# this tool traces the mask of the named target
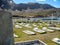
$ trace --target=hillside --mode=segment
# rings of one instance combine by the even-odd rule
[[[60,16],[60,8],[57,8],[52,6],[48,4],[33,3],[32,2],[30,3],[24,3],[16,4],[12,1],[14,0],[0,0],[0,10],[2,8],[3,9],[7,9],[8,12],[10,12],[15,16],[22,16],[27,17],[25,16],[30,17],[28,16],[35,17],[40,17],[47,16],[51,16],[52,12],[54,15],[55,16]],[[11,9],[12,9],[12,10],[11,11]]]
[[[48,16],[52,16],[52,14],[55,16],[60,16],[60,9],[51,9],[45,10],[35,9],[33,10],[29,10],[19,11],[21,12],[16,15],[21,16],[25,16],[30,17],[28,16],[33,17],[41,17]]]
[[[48,4],[46,4],[34,3],[30,2],[32,3],[24,3],[16,4],[12,1],[14,0],[0,0],[0,8],[5,9],[11,9],[12,6],[15,11],[16,9],[21,11],[22,10],[27,10],[28,8],[31,9],[49,9],[56,8]]]
[[[56,8],[48,4],[44,4],[34,3],[30,3],[24,4],[26,3],[22,3],[20,4],[16,4],[15,9],[22,11],[21,10],[33,9],[49,9]]]

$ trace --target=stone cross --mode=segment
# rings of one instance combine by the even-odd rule
[[[12,14],[8,12],[4,11],[0,11],[0,45],[14,45],[14,41],[13,37],[14,39],[13,35],[13,31],[12,18]]]

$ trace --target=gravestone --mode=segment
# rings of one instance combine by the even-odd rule
[[[12,18],[12,14],[8,12],[4,11],[0,11],[0,45],[14,45],[14,42],[13,37],[14,39],[13,35],[13,31]]]

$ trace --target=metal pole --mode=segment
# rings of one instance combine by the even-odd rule
[[[53,15],[52,13],[51,24],[53,24]]]
[[[58,25],[59,23],[59,17],[58,19]]]

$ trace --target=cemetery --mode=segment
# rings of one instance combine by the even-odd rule
[[[18,35],[19,37],[18,38],[14,38],[15,42],[17,42],[23,41],[24,44],[24,41],[33,40],[38,39],[42,41],[48,45],[55,45],[59,44],[51,40],[57,37],[58,38],[60,38],[60,24],[56,23],[54,23],[55,27],[50,25],[52,24],[48,22],[41,22],[37,23],[39,22],[31,23],[32,22],[28,23],[23,23],[25,22],[19,23],[21,22],[17,21],[14,23],[14,33]],[[18,25],[17,27],[15,26]],[[22,27],[22,28],[21,29],[21,27]],[[18,43],[18,44],[19,44],[20,43]]]
[[[60,44],[59,40],[60,41],[60,24],[57,22],[54,23],[53,21],[52,24],[49,21],[48,22],[42,21],[42,22],[19,22],[19,20],[16,19],[14,20],[11,18],[11,14],[10,13],[4,12],[5,14],[2,13],[2,11],[0,12],[1,15],[0,15],[1,17],[0,17],[0,20],[1,22],[0,22],[0,26],[1,28],[0,29],[1,31],[0,31],[0,35],[1,37],[0,38],[1,39],[1,43],[0,43],[1,45],[11,45],[14,44],[15,41],[16,45],[23,44],[23,43],[27,45],[28,45],[27,42],[31,45],[32,40],[34,40],[34,43],[32,45],[35,44],[35,45],[45,45],[46,43],[47,45],[57,45],[57,44]],[[38,39],[38,42],[36,43],[35,40]],[[13,25],[12,25],[12,21],[13,21]],[[27,41],[27,42],[24,42],[24,41]],[[30,42],[29,40],[31,40]],[[40,39],[41,41],[39,41]],[[18,42],[17,44],[16,42]],[[42,42],[44,42],[43,44]],[[3,26],[3,29],[2,26]],[[5,15],[7,15],[5,16]],[[5,31],[3,32],[3,31]],[[59,38],[57,39],[57,38]],[[15,40],[13,41],[13,40]],[[21,41],[23,41],[21,42]],[[43,41],[41,42],[41,41]],[[38,42],[40,42],[38,43]],[[53,25],[52,24],[53,24]],[[13,39],[14,38],[14,39]],[[56,39],[55,38],[56,38]],[[9,42],[8,42],[9,41]],[[7,44],[8,43],[8,44]]]
[[[30,22],[29,20],[28,22],[20,22],[21,21],[16,19],[15,20],[12,19],[11,13],[7,13],[7,12],[3,11],[4,12],[4,14],[2,13],[2,11],[0,12],[1,15],[0,15],[0,20],[1,22],[0,22],[0,29],[1,31],[0,31],[0,40],[2,40],[0,41],[1,43],[0,43],[1,45],[12,45],[13,44],[14,45],[14,42],[20,42],[20,44],[23,44],[23,43],[28,45],[27,42],[31,45],[32,40],[35,40],[38,39],[38,42],[37,43],[39,42],[39,44],[38,45],[42,44],[41,45],[44,45],[47,44],[47,45],[57,45],[60,44],[60,25],[59,22],[55,22],[52,20],[52,22],[47,21],[47,22],[43,21],[42,22]],[[37,44],[35,44],[36,42],[34,41],[35,43],[32,44],[32,45],[34,44],[37,45]],[[19,43],[16,43],[17,45],[19,45]],[[13,21],[13,24],[12,24],[12,21]],[[31,41],[28,41],[28,40],[31,40]],[[27,42],[24,42],[24,41],[27,41]],[[41,40],[40,42],[39,40]],[[22,43],[20,41],[22,41]],[[42,42],[44,42],[43,44]],[[13,38],[15,38],[13,39]],[[41,42],[41,41],[43,41]],[[3,26],[3,27],[2,27]]]
[[[27,3],[25,3],[26,1],[25,0],[23,1],[21,0],[22,2],[18,4],[17,1],[15,2],[12,0],[0,0],[0,45],[60,45],[60,9],[58,5],[59,3],[59,1],[55,0],[56,3],[52,2],[54,3],[51,3],[52,1],[49,2],[49,1],[47,1],[48,3],[47,4],[45,0],[45,4],[44,1],[42,4],[42,1],[40,5],[40,2],[37,2],[37,3],[34,1],[31,2],[27,1]],[[53,6],[54,5],[56,6]]]

